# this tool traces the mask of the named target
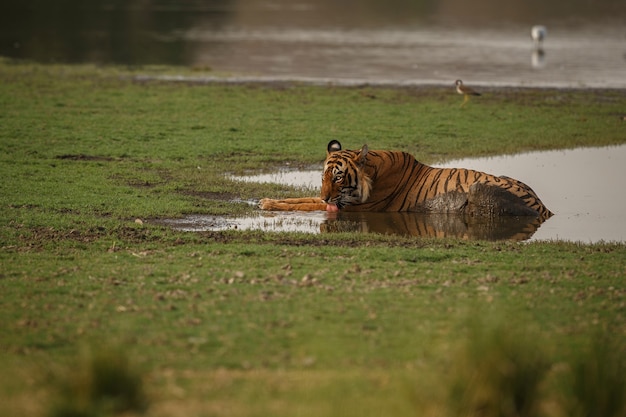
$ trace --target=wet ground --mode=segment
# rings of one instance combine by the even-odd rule
[[[422,215],[407,213],[333,213],[319,212],[307,213],[259,212],[252,216],[240,218],[205,216],[191,216],[181,219],[168,220],[167,224],[177,229],[192,231],[237,229],[251,229],[269,231],[298,231],[310,233],[325,233],[341,231],[374,232],[388,234],[496,240],[556,240],[579,241],[585,243],[603,241],[626,241],[626,194],[623,189],[624,167],[626,163],[626,145],[600,148],[583,148],[560,151],[536,152],[499,157],[458,160],[436,165],[444,167],[463,167],[516,178],[530,185],[555,215],[539,226],[533,219],[519,218],[501,218],[491,221],[484,219],[469,219],[452,215]],[[318,195],[321,169],[305,171],[284,171],[279,173],[240,178],[242,181],[273,182],[304,187],[311,190],[311,195]]]

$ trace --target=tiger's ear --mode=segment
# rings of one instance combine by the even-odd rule
[[[340,142],[336,140],[331,140],[333,141],[330,141],[327,147],[327,152],[330,153],[343,150]]]
[[[357,157],[357,159],[360,165],[364,165],[365,164],[366,158],[368,151],[368,147],[365,143],[359,151]]]

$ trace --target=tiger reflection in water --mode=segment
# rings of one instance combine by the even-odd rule
[[[349,212],[341,211],[336,213],[328,213],[325,220],[320,224],[320,232],[325,233],[351,232],[384,234],[391,235],[445,238],[459,238],[467,240],[503,240],[522,241],[531,238],[541,224],[539,217],[527,216],[476,217],[453,213],[433,214],[402,212]]]

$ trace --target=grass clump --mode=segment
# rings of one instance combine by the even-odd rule
[[[563,416],[584,417],[600,416],[617,417],[626,416],[626,366],[623,336],[601,332],[588,335],[580,341],[582,349],[556,345],[554,339],[532,327],[528,318],[521,320],[513,318],[523,313],[499,308],[477,314],[472,313],[473,318],[465,328],[466,334],[460,343],[460,348],[449,359],[449,375],[438,378],[438,384],[444,388],[437,400],[445,405],[437,407],[431,398],[421,398],[420,414],[475,417],[559,417]],[[496,313],[498,318],[488,317],[492,313]],[[423,414],[423,410],[436,410],[429,412]]]
[[[420,394],[415,396],[417,415],[430,416],[499,417],[622,417],[626,415],[626,364],[624,353],[625,344],[622,335],[603,332],[588,335],[581,340],[582,349],[556,345],[554,339],[533,328],[528,320],[519,321],[513,317],[524,313],[506,308],[496,308],[472,313],[474,319],[460,322],[465,335],[461,337],[457,349],[453,348],[446,361],[446,372],[433,375],[418,384]],[[497,313],[497,319],[488,316]]]
[[[626,417],[626,346],[618,342],[614,337],[603,334],[599,334],[591,340],[581,353],[575,358],[565,377],[564,385],[566,393],[565,397],[567,414],[573,417]]]
[[[67,370],[63,374],[58,376],[55,384],[58,391],[49,417],[99,417],[119,415],[131,416],[143,414],[147,408],[148,402],[140,373],[134,368],[126,354],[120,348],[104,347],[85,348],[76,362]]]
[[[481,323],[471,324],[468,339],[462,352],[458,356],[452,370],[454,379],[451,384],[449,401],[452,411],[451,415],[461,416],[504,417],[533,417],[539,415],[542,399],[542,384],[552,365],[543,347],[526,329],[517,328],[513,325],[501,322],[497,325]]]

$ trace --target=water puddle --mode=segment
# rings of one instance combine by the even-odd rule
[[[475,219],[453,215],[427,215],[411,213],[332,213],[258,212],[249,217],[233,218],[210,216],[189,216],[182,219],[168,220],[167,224],[179,230],[198,231],[236,229],[274,231],[295,231],[311,233],[323,233],[354,231],[400,235],[496,240],[561,240],[586,242],[611,241],[626,241],[626,196],[623,185],[626,162],[626,145],[617,146],[528,153],[506,156],[456,160],[437,165],[444,167],[463,167],[516,178],[530,185],[555,215],[539,226],[533,219],[505,217],[493,220]],[[318,194],[322,167],[316,170],[296,171],[282,171],[275,174],[239,177],[243,181],[283,183],[294,186],[310,188],[313,196]]]

